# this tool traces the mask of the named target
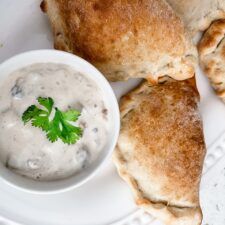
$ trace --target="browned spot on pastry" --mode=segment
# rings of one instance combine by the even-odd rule
[[[141,199],[137,199],[136,202],[137,205],[142,205],[150,203],[149,202],[149,200],[142,198]]]
[[[145,79],[147,80],[149,84],[154,85],[156,85],[158,82],[158,80],[154,78],[150,75]]]
[[[43,12],[47,12],[47,2],[44,0],[43,0],[40,5],[40,7]]]

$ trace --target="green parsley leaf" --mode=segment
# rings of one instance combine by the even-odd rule
[[[31,121],[32,126],[40,128],[47,133],[47,137],[49,141],[54,142],[60,139],[67,144],[75,144],[81,137],[83,132],[81,128],[74,126],[71,122],[77,121],[80,115],[79,111],[72,109],[65,112],[60,111],[58,108],[55,108],[55,112],[54,116],[52,120],[49,119],[51,113],[52,113],[54,102],[52,98],[46,98],[40,97],[37,99],[39,103],[45,109],[41,109],[34,105],[32,105],[22,114],[22,119],[25,124]]]
[[[75,110],[69,110],[65,112],[61,112],[62,114],[62,116],[65,120],[70,121],[74,121],[75,122],[78,118],[80,116],[80,112]]]
[[[49,97],[48,98],[38,97],[38,99],[37,99],[40,105],[44,106],[48,111],[49,113],[50,114],[52,110],[54,103],[53,99]]]
[[[35,105],[31,105],[31,106],[27,108],[27,110],[23,113],[22,118],[23,122],[26,124],[28,122],[34,117],[40,114],[40,109],[38,109]]]

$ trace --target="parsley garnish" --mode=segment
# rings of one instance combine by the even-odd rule
[[[31,121],[32,126],[40,128],[47,133],[46,135],[50,142],[55,142],[60,138],[64,143],[69,144],[74,144],[79,140],[82,135],[82,129],[71,124],[71,122],[76,122],[79,116],[80,116],[80,112],[72,109],[65,112],[60,111],[57,107],[54,107],[55,113],[51,121],[49,117],[52,112],[54,103],[53,99],[49,97],[48,98],[38,97],[37,99],[38,103],[45,109],[39,109],[36,105],[32,105],[22,114],[22,119],[25,124]]]

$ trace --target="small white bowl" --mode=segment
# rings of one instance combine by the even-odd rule
[[[45,194],[50,193],[56,193],[68,190],[79,186],[83,184],[90,179],[97,173],[104,163],[110,158],[116,144],[117,139],[119,134],[120,125],[120,121],[119,110],[117,100],[112,89],[110,85],[103,75],[93,66],[89,63],[83,59],[79,57],[72,54],[60,51],[54,50],[37,50],[23,53],[15,56],[7,60],[0,65],[0,82],[2,82],[5,77],[9,75],[14,71],[20,68],[36,63],[45,63],[49,62],[54,63],[60,63],[68,65],[80,72],[89,76],[96,81],[96,82],[102,90],[107,100],[108,100],[113,122],[112,131],[111,129],[109,140],[106,147],[102,151],[98,159],[94,162],[88,167],[84,170],[77,174],[65,179],[54,181],[37,181],[24,177],[12,172],[8,169],[0,162],[0,179],[12,186],[28,192]]]

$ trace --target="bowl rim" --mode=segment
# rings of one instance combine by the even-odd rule
[[[36,57],[36,62],[26,62],[26,66],[31,65],[35,63],[43,63],[47,62],[41,59],[41,55],[50,55],[52,56],[69,58],[73,61],[91,70],[104,86],[105,87],[99,86],[103,92],[108,92],[107,95],[110,95],[110,100],[109,104],[112,105],[111,109],[113,109],[114,119],[112,126],[113,134],[113,138],[109,139],[110,143],[110,147],[107,149],[107,153],[105,155],[96,167],[87,175],[79,181],[64,186],[64,187],[48,189],[30,188],[21,185],[11,180],[7,177],[13,174],[13,176],[17,176],[18,178],[27,182],[32,182],[38,184],[54,184],[65,181],[70,178],[70,177],[56,181],[50,181],[46,182],[33,180],[29,178],[25,178],[13,172],[9,169],[5,168],[8,174],[4,178],[0,172],[0,180],[17,189],[27,192],[35,194],[53,194],[65,192],[81,186],[93,178],[102,168],[105,163],[109,160],[116,145],[119,134],[120,128],[120,114],[118,102],[114,92],[112,88],[107,80],[101,72],[95,67],[87,61],[80,57],[67,52],[51,49],[40,49],[36,50],[28,51],[15,55],[4,61],[0,64],[0,74],[3,69],[9,67],[12,63],[16,64],[20,61],[29,56]],[[13,69],[11,67],[11,72],[8,72],[4,77],[8,76],[14,71],[24,67],[23,65],[17,65],[17,68]],[[48,61],[48,63],[61,63],[54,61]],[[0,75],[0,84],[4,78],[2,79],[2,75]],[[72,63],[63,63],[61,64],[72,65]],[[89,77],[93,76],[87,73],[85,74]],[[72,175],[71,178],[76,176],[77,175]],[[98,82],[95,83],[98,85]]]

